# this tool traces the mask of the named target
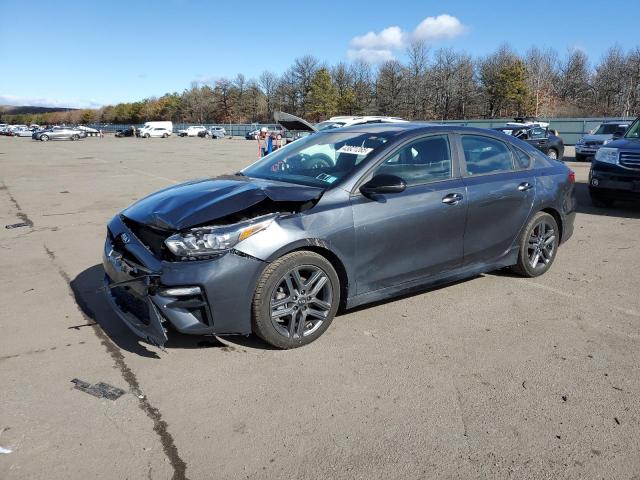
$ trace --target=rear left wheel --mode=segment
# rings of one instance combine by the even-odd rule
[[[519,249],[518,262],[510,268],[515,272],[526,277],[536,277],[545,273],[551,266],[555,259],[557,250],[559,243],[559,229],[555,218],[551,215],[545,212],[538,212],[529,222],[525,228],[519,242]]]
[[[286,255],[271,263],[262,274],[255,291],[252,308],[252,324],[254,333],[271,345],[284,349],[296,348],[310,343],[318,338],[326,331],[337,312],[340,300],[340,289],[339,280],[334,268],[327,259],[313,252],[305,251],[297,251]]]

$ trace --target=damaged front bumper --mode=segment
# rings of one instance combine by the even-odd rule
[[[104,290],[108,301],[116,315],[138,336],[149,343],[163,347],[168,340],[166,327],[170,324],[181,333],[201,335],[206,334],[251,334],[251,302],[257,280],[265,265],[263,261],[232,251],[209,260],[182,262],[172,262],[159,260],[134,234],[117,215],[109,224],[103,254],[103,264],[105,272]]]

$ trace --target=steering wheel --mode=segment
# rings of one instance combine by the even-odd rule
[[[301,161],[303,168],[308,169],[316,169],[331,168],[333,163],[330,157],[325,154],[319,153],[311,155],[303,155]]]

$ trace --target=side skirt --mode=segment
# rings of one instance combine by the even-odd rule
[[[346,306],[347,309],[366,304],[388,299],[405,294],[422,291],[445,284],[454,282],[472,277],[481,274],[513,265],[517,262],[518,254],[518,248],[516,247],[495,262],[463,267],[436,275],[422,277],[415,280],[365,293],[352,297],[348,298]]]

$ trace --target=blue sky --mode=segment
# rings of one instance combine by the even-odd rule
[[[331,64],[352,58],[384,59],[393,58],[404,59],[403,47],[412,38],[424,38],[433,48],[450,47],[478,56],[492,52],[502,43],[508,43],[519,53],[533,45],[555,48],[561,55],[576,47],[583,50],[596,62],[610,46],[617,44],[626,50],[640,45],[640,2],[564,1],[509,2],[398,0],[393,1],[327,0],[318,1],[224,2],[177,0],[87,2],[34,0],[27,3],[9,0],[2,3],[0,21],[0,104],[21,104],[67,106],[93,106],[141,99],[187,88],[193,80],[208,81],[220,77],[233,77],[240,72],[251,78],[267,68],[281,74],[298,55],[311,54]]]

